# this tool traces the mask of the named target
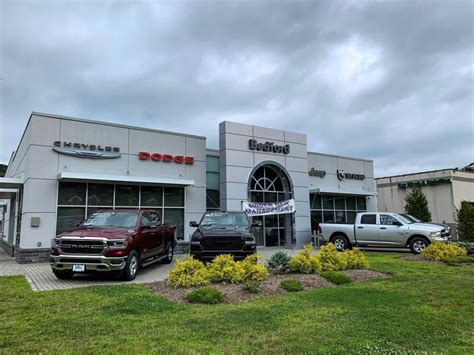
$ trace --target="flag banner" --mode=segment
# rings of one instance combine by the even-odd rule
[[[248,202],[242,201],[242,209],[248,216],[252,216],[271,215],[278,214],[295,213],[295,199],[291,199],[285,201],[268,203],[252,202]]]

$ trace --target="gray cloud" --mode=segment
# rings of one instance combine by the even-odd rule
[[[186,2],[122,1],[26,1],[1,0],[0,161],[6,162],[18,143],[31,110],[206,135],[211,148],[218,147],[218,123],[223,120],[232,120],[308,133],[309,150],[374,159],[377,176],[465,165],[474,160],[474,70],[473,37],[474,10],[472,1],[409,1],[387,2],[355,1]]]

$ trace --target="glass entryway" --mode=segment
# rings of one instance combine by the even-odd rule
[[[291,191],[290,184],[286,175],[281,168],[275,165],[268,164],[258,167],[250,178],[250,200],[253,202],[274,202],[283,201],[291,198]],[[291,228],[292,222],[290,214],[279,214],[281,215],[257,216],[252,218],[254,222],[260,221],[262,227],[255,228],[255,232],[258,246],[264,246],[268,247],[279,246],[284,246],[287,244],[288,236],[291,241]]]

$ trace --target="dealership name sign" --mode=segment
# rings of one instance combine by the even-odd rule
[[[61,154],[63,154],[81,158],[104,159],[117,158],[121,156],[120,152],[120,148],[111,146],[107,146],[92,144],[87,144],[74,142],[60,141],[54,141],[53,143],[54,147],[53,150]]]
[[[251,150],[267,152],[279,153],[288,154],[290,153],[290,145],[277,145],[273,142],[269,142],[261,143],[258,142],[254,139],[250,139],[249,142],[249,149]]]
[[[337,175],[338,179],[342,181],[346,179],[357,180],[363,180],[365,179],[365,175],[361,174],[348,173],[343,170],[337,170]]]

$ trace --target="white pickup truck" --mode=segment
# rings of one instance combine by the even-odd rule
[[[318,229],[319,236],[323,241],[333,243],[339,251],[349,248],[353,245],[362,246],[393,247],[400,248],[409,247],[414,254],[418,254],[432,242],[437,241],[444,242],[448,242],[448,237],[444,234],[445,230],[442,226],[418,223],[414,223],[400,214],[384,212],[357,213],[355,224],[342,224],[320,223]]]

